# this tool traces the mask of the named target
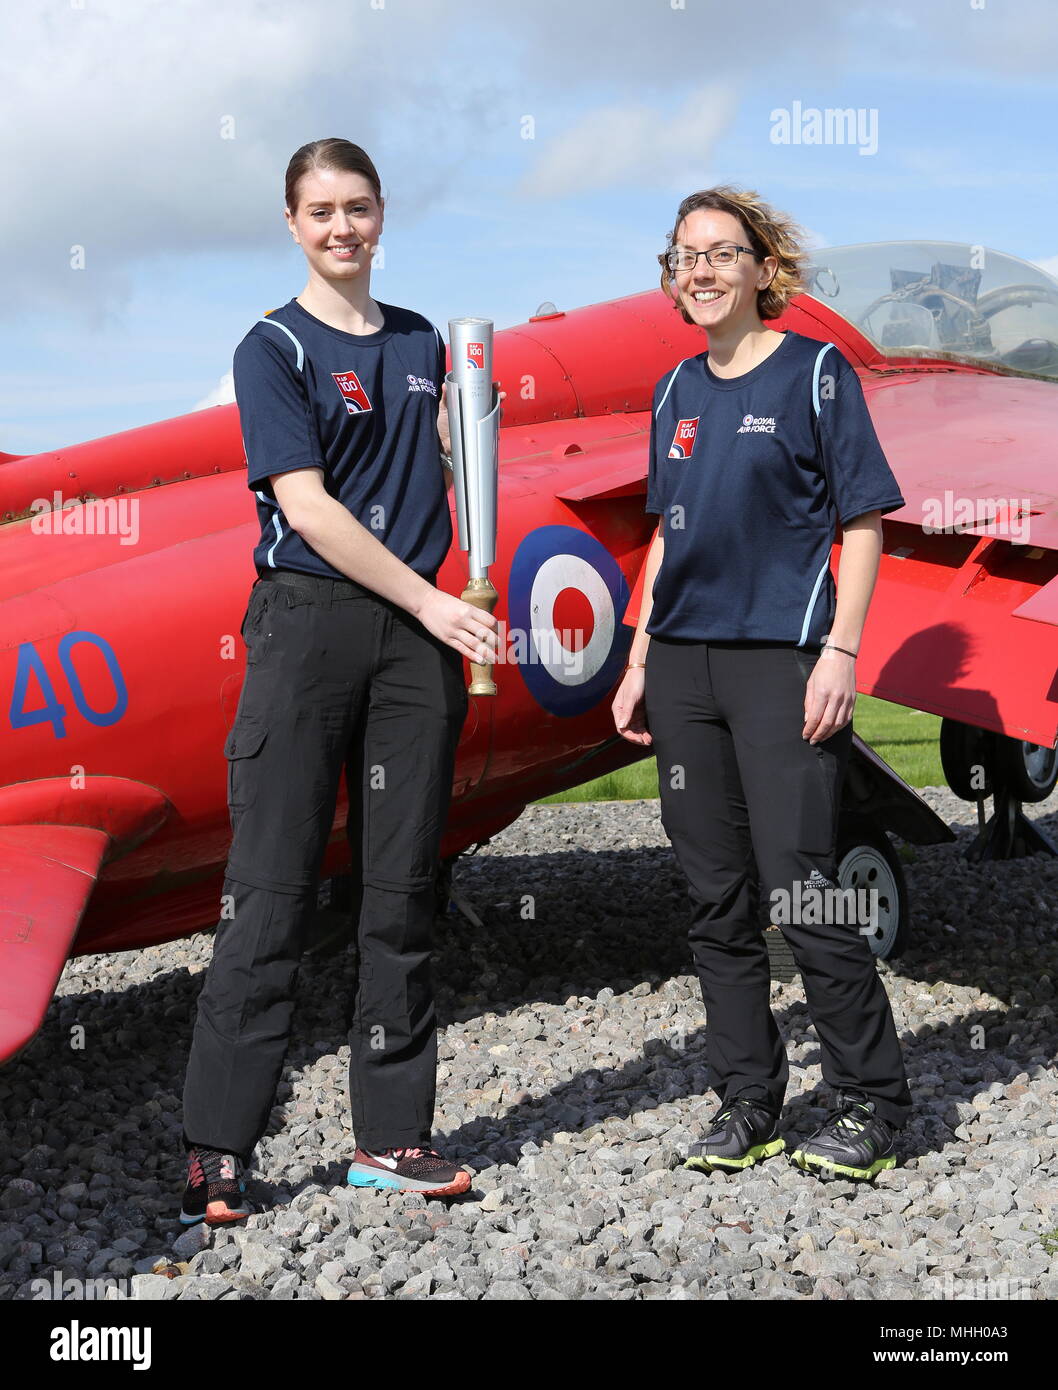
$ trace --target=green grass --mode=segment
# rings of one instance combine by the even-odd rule
[[[1041,1242],[1046,1253],[1052,1256],[1058,1253],[1058,1228],[1041,1236]]]
[[[861,694],[857,699],[854,720],[855,731],[911,786],[946,785],[940,762],[938,741],[941,721],[939,717]],[[617,800],[658,797],[656,760],[651,756],[625,768],[572,789],[543,799],[539,804],[573,801]]]
[[[939,754],[940,717],[872,697],[858,696],[853,720],[856,731],[906,781],[914,787],[946,785]]]

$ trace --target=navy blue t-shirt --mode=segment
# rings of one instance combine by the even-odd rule
[[[407,309],[380,303],[385,325],[375,333],[355,335],[327,326],[293,299],[255,323],[234,352],[233,372],[250,488],[254,491],[262,534],[253,554],[258,569],[281,568],[341,579],[346,577],[329,564],[290,526],[275,498],[268,476],[309,467],[322,468],[325,491],[340,501],[383,545],[422,577],[433,580],[451,545],[452,529],[437,429],[439,399],[446,368],[444,343],[438,330],[424,317]]]
[[[832,625],[837,595],[828,564],[838,518],[843,524],[868,511],[890,512],[904,502],[877,438],[856,373],[837,347],[789,331],[767,359],[739,377],[724,380],[709,368],[706,352],[683,361],[655,387],[646,511],[662,515],[664,557],[653,588],[653,604],[646,631],[653,636],[708,641],[773,641],[816,647]]]

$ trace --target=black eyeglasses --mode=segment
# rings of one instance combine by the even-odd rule
[[[684,273],[695,268],[699,257],[704,256],[709,266],[713,268],[729,267],[737,263],[740,253],[750,254],[757,259],[764,259],[751,248],[734,244],[728,244],[697,252],[685,247],[675,247],[664,254],[663,259],[669,271],[673,273]]]

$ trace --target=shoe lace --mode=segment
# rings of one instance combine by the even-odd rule
[[[424,1145],[415,1147],[395,1148],[388,1151],[398,1163],[402,1162],[408,1159],[417,1159],[421,1161],[420,1166],[427,1168],[436,1168],[445,1166],[445,1161],[437,1151]]]
[[[868,1102],[848,1096],[843,1096],[838,1106],[828,1115],[824,1128],[833,1128],[839,1132],[845,1132],[857,1135],[862,1133],[875,1118],[872,1107]],[[862,1116],[854,1113],[861,1110]]]
[[[192,1170],[196,1158],[204,1180],[212,1187],[227,1184],[237,1185],[242,1166],[238,1157],[230,1153],[209,1148],[196,1148],[192,1152]]]
[[[738,1107],[755,1110],[763,1109],[758,1102],[749,1097],[737,1096],[731,1101],[723,1103],[710,1122],[709,1138],[723,1131],[726,1127],[726,1121]]]

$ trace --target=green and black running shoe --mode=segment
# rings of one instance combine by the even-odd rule
[[[710,1122],[710,1128],[705,1139],[692,1145],[683,1166],[708,1172],[714,1169],[737,1170],[749,1168],[759,1161],[784,1151],[785,1143],[779,1133],[778,1116],[755,1098],[741,1095],[723,1103]]]
[[[895,1131],[875,1113],[875,1103],[861,1091],[849,1090],[840,1093],[838,1107],[815,1133],[793,1152],[791,1160],[801,1168],[823,1178],[840,1177],[871,1181],[881,1170],[896,1167]]]

